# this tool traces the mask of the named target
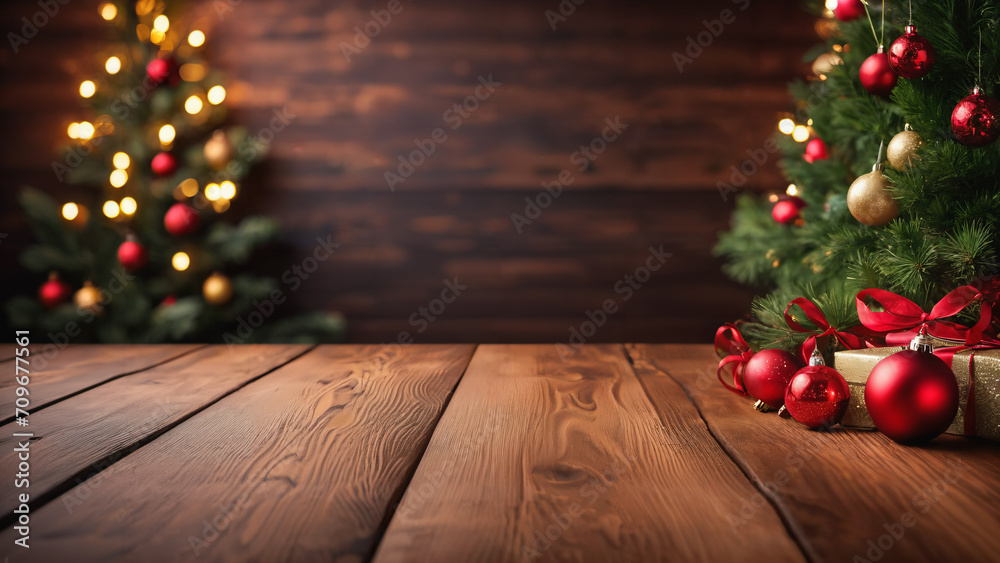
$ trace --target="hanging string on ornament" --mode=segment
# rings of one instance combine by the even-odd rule
[[[903,131],[895,135],[890,141],[887,148],[887,161],[893,169],[900,171],[904,171],[913,165],[913,161],[918,160],[916,152],[923,143],[919,134],[912,130],[911,126],[907,123]]]
[[[882,10],[881,37],[877,33],[869,12],[867,2],[863,3],[878,47],[876,53],[870,56],[864,61],[859,70],[859,78],[864,88],[872,94],[887,98],[895,87],[898,80],[898,76],[890,65],[888,56],[884,51],[884,24],[885,8],[883,0]]]
[[[933,66],[935,54],[933,47],[927,39],[917,34],[917,28],[913,25],[912,12],[912,0],[909,4],[909,22],[905,29],[905,34],[894,41],[889,48],[889,64],[898,75],[908,79],[915,79],[920,78],[928,74]]]
[[[980,87],[981,82],[982,52],[982,32],[980,28],[979,59],[979,68],[976,85],[973,89],[971,94],[960,101],[953,111],[951,119],[951,126],[957,140],[963,145],[973,147],[982,147],[992,144],[1000,135],[1000,101],[984,93]]]
[[[889,191],[891,184],[890,180],[883,172],[882,158],[884,145],[884,140],[880,145],[879,152],[876,162],[871,172],[861,176],[854,181],[850,187],[847,196],[847,205],[852,215],[861,223],[873,227],[885,226],[899,215],[898,203]]]

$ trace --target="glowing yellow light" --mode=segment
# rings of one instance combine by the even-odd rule
[[[807,122],[807,126],[811,127],[813,124],[813,120],[811,117]]]
[[[79,138],[79,134],[80,124],[75,122],[74,122],[69,125],[67,129],[67,133],[70,138],[75,139]]]
[[[236,187],[232,181],[228,181],[228,180],[221,183],[220,188],[220,197],[227,200],[232,199],[236,194]]]
[[[163,15],[158,15],[154,20],[153,25],[153,29],[163,32],[166,32],[169,28],[169,20],[167,16]]]
[[[107,21],[113,20],[117,14],[117,9],[114,4],[106,3],[101,6],[100,13],[102,18]]]
[[[190,32],[188,36],[188,43],[194,47],[198,47],[204,44],[205,40],[205,34],[199,30],[195,30]]]
[[[769,196],[768,200],[773,203],[778,201],[780,197],[775,194],[773,194]]]
[[[830,10],[834,10],[837,8],[838,4],[838,0],[826,0],[825,5],[826,8]]]
[[[185,103],[185,110],[190,114],[194,115],[201,111],[203,107],[203,103],[201,99],[197,96],[190,96]]]
[[[137,204],[135,199],[131,197],[126,197],[121,200],[120,207],[121,211],[126,215],[131,215],[135,212],[137,208]]]
[[[150,41],[154,44],[159,44],[164,41],[166,37],[165,33],[159,30],[154,29],[150,33]]]
[[[221,188],[218,184],[214,183],[209,183],[205,188],[205,196],[209,201],[214,201],[219,199],[221,194]]]
[[[172,256],[172,265],[175,269],[179,271],[183,271],[187,269],[190,265],[190,257],[184,252],[178,252]]]
[[[80,95],[85,98],[89,98],[93,96],[96,92],[96,85],[93,81],[87,80],[81,83],[79,90]]]
[[[181,66],[179,73],[182,79],[189,82],[196,82],[202,80],[206,74],[206,70],[204,66],[192,63],[188,63]]]
[[[182,194],[187,197],[193,197],[198,194],[199,187],[198,182],[191,178],[183,181],[179,186]]]
[[[799,125],[796,125],[792,133],[792,138],[796,141],[801,143],[807,141],[809,137],[809,131],[807,127]]]
[[[114,218],[118,216],[120,211],[119,206],[115,201],[109,200],[104,203],[103,208],[103,213],[109,218]]]
[[[126,171],[121,169],[115,169],[110,175],[110,183],[113,187],[118,188],[124,186],[128,179],[128,175]]]
[[[155,0],[137,0],[135,7],[136,14],[139,16],[143,16],[149,14],[155,6],[156,2]]]
[[[223,213],[228,209],[230,205],[230,201],[226,199],[220,199],[212,202],[213,209],[218,213]]]
[[[208,91],[207,96],[209,102],[214,105],[218,105],[224,101],[226,94],[226,90],[220,85],[218,85],[213,87]]]
[[[165,145],[172,143],[176,136],[176,132],[173,126],[168,124],[161,127],[158,134],[160,142]]]
[[[117,152],[113,157],[113,164],[116,169],[123,170],[128,168],[130,164],[130,158],[126,153],[122,152]]]
[[[798,192],[797,186],[794,184],[790,184],[786,190],[787,195],[792,196],[796,196]]]
[[[62,216],[67,220],[72,220],[76,218],[79,213],[79,209],[76,203],[70,202],[65,204],[62,208]]]
[[[77,134],[78,132],[78,138],[85,140],[94,136],[95,130],[94,126],[88,122],[82,122],[78,124]]]
[[[795,124],[793,120],[787,118],[780,120],[778,127],[780,132],[787,135],[791,134],[795,128]]]
[[[121,61],[117,56],[112,56],[107,59],[105,67],[107,72],[110,74],[114,74],[118,73],[121,69]]]

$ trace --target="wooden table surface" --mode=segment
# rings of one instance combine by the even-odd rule
[[[11,347],[0,349],[0,358],[10,373],[0,384],[2,500],[0,554],[7,562],[206,561],[462,562],[497,561],[637,561],[885,562],[1000,561],[1000,443],[946,435],[921,448],[903,447],[872,431],[812,432],[792,421],[752,411],[748,400],[725,391],[715,379],[712,347],[685,345],[588,345],[564,357],[555,345],[245,346],[70,346],[48,361],[35,353],[28,427],[15,425]],[[30,550],[16,546],[15,509],[18,432],[30,432]]]

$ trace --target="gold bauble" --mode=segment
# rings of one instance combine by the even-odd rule
[[[203,296],[206,301],[213,305],[219,306],[227,304],[232,298],[234,292],[232,283],[229,278],[224,275],[218,273],[214,273],[206,279],[203,284]]]
[[[895,170],[904,171],[912,165],[914,160],[919,160],[915,153],[922,144],[922,140],[920,136],[917,132],[910,130],[904,130],[893,137],[887,148],[887,159],[889,163]]]
[[[222,170],[226,168],[233,157],[233,147],[228,137],[224,131],[220,130],[216,130],[205,144],[204,149],[204,155],[209,165],[216,170]]]
[[[835,53],[825,53],[816,58],[812,66],[813,73],[818,76],[825,76],[837,65],[843,64],[841,57]]]
[[[888,189],[891,184],[888,178],[879,169],[855,179],[847,193],[847,205],[852,215],[863,224],[874,227],[886,225],[899,215],[899,205]]]
[[[86,281],[83,286],[74,295],[74,303],[79,309],[90,313],[97,314],[101,313],[103,309],[101,290],[92,285],[91,281]]]

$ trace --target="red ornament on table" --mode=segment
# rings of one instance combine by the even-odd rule
[[[60,279],[56,272],[51,272],[46,282],[41,285],[38,291],[38,298],[45,307],[51,309],[63,303],[68,302],[73,294],[73,290],[67,283]]]
[[[964,145],[974,147],[981,147],[993,143],[1000,135],[1000,103],[996,99],[982,93],[980,87],[976,86],[970,95],[960,101],[954,110],[951,119],[952,130],[959,142]]]
[[[183,203],[175,203],[167,212],[164,217],[164,225],[168,233],[175,236],[181,236],[189,234],[195,231],[199,225],[199,217],[197,211]]]
[[[780,408],[783,404],[787,387],[793,376],[803,365],[795,356],[782,350],[762,350],[754,355],[746,364],[743,375],[746,389],[751,396],[758,400],[754,406],[758,410],[767,410],[764,405],[776,409]]]
[[[898,76],[889,64],[889,57],[884,52],[883,46],[879,46],[878,51],[866,59],[859,69],[859,76],[862,84],[867,91],[877,96],[888,97],[897,84]]]
[[[841,21],[851,21],[859,18],[866,13],[864,6],[860,0],[838,0],[836,7],[833,10],[837,19]]]
[[[840,422],[847,410],[850,398],[850,391],[846,382],[839,372],[825,365],[821,354],[815,348],[808,365],[795,373],[786,390],[784,401],[784,407],[792,418],[812,429],[827,428]]]
[[[877,429],[895,441],[903,443],[913,443],[931,440],[945,431],[956,417],[959,403],[959,391],[955,377],[950,367],[942,360],[935,356],[924,329],[910,343],[910,349],[898,352],[879,361],[872,370],[865,387],[865,401],[867,409]]]
[[[814,138],[807,144],[803,158],[809,163],[813,163],[818,160],[824,160],[828,158],[825,142],[819,138]]]
[[[932,45],[927,39],[917,34],[916,26],[906,25],[905,34],[896,39],[889,48],[889,64],[898,75],[908,79],[920,78],[929,73],[934,63],[935,52]]]
[[[168,152],[161,152],[154,156],[151,162],[151,169],[156,174],[163,177],[173,175],[177,168],[177,161],[175,157]]]
[[[140,269],[147,263],[148,257],[148,253],[144,246],[136,240],[134,236],[130,235],[126,239],[119,247],[117,253],[118,260],[126,270],[133,271]]]
[[[176,82],[176,66],[172,59],[168,58],[157,58],[147,64],[146,71],[147,76],[156,84],[167,82],[173,86]]]
[[[800,210],[807,206],[806,202],[797,196],[790,196],[779,201],[775,204],[772,210],[772,216],[775,221],[781,224],[786,225],[793,223],[800,217]]]

